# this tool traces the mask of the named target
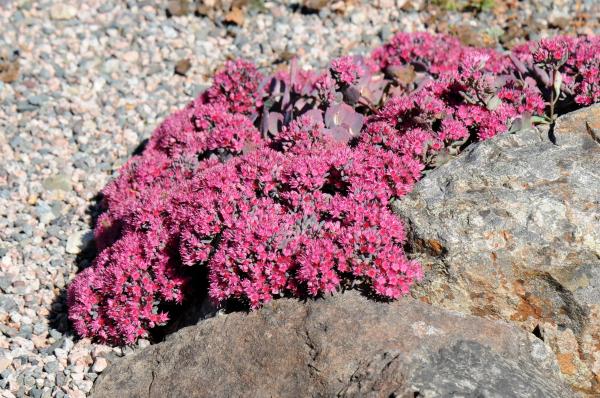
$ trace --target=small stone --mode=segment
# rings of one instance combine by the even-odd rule
[[[35,384],[35,378],[31,376],[26,376],[23,381],[24,385],[29,388],[33,387]]]
[[[112,58],[107,60],[104,64],[102,68],[103,73],[107,74],[111,74],[119,69],[119,60],[115,58]]]
[[[191,9],[189,0],[172,0],[168,2],[166,11],[168,16],[182,16],[190,13]]]
[[[31,105],[40,106],[48,100],[48,96],[44,95],[36,95],[29,97],[27,100]]]
[[[77,388],[85,393],[86,393],[90,392],[93,386],[93,382],[90,380],[84,380],[86,379],[78,381],[77,381],[74,383]]]
[[[18,335],[26,339],[31,339],[32,335],[32,329],[31,325],[22,325]]]
[[[123,56],[123,58],[126,62],[133,63],[137,62],[139,58],[139,53],[136,51],[127,51]]]
[[[67,356],[67,351],[61,348],[55,348],[54,353],[54,354],[59,360],[63,359],[66,360]]]
[[[55,3],[50,10],[50,15],[51,19],[58,20],[68,20],[74,18],[77,14],[78,10],[73,6],[61,3]]]
[[[124,131],[124,137],[127,142],[131,144],[136,144],[140,141],[138,141],[138,137],[136,133],[133,131],[128,129]]]
[[[304,7],[309,10],[316,11],[318,11],[324,8],[328,5],[329,1],[330,0],[303,0],[301,3],[303,7]]]
[[[37,335],[39,335],[47,331],[47,324],[40,322],[36,323],[35,323],[33,327],[33,333]]]
[[[1,276],[0,277],[0,289],[1,291],[8,292],[8,290],[11,286],[12,285],[13,277],[5,275]],[[4,308],[3,307],[1,301],[0,303],[0,307]]]
[[[179,61],[178,61],[175,66],[175,74],[182,75],[180,76],[185,76],[190,69],[191,67],[191,63],[189,59],[183,59]]]
[[[46,224],[47,224],[54,220],[56,217],[52,211],[51,207],[46,203],[44,202],[39,202],[36,207],[35,211],[37,216],[41,223]]]
[[[395,0],[377,0],[375,3],[375,5],[379,8],[384,9],[388,8],[389,9],[395,7]]]
[[[43,183],[43,187],[47,190],[61,190],[67,192],[71,190],[72,186],[69,178],[65,175],[57,174],[59,175],[52,176],[45,179]]]
[[[137,345],[141,348],[145,348],[149,346],[150,345],[150,341],[146,339],[139,339]]]
[[[572,22],[572,18],[568,14],[559,12],[557,11],[552,11],[548,17],[548,21],[551,27],[555,27],[561,29],[566,29],[571,22]]]
[[[36,348],[42,348],[47,346],[47,340],[45,336],[33,335],[30,337]]]
[[[2,372],[10,366],[13,360],[7,357],[0,357],[0,372]]]
[[[42,396],[43,390],[36,388],[30,390],[30,393],[33,398],[41,398]]]
[[[69,397],[70,398],[85,398],[85,393],[81,391],[80,392],[81,388],[79,390],[77,389],[71,390],[68,395]],[[90,388],[91,390],[91,387]]]
[[[34,111],[34,110],[38,109],[38,106],[31,104],[27,101],[19,101],[17,104],[17,112],[21,113],[26,112]]]
[[[92,371],[96,373],[100,373],[108,366],[108,362],[105,358],[101,357],[98,357],[95,361],[92,367]]]
[[[238,7],[233,7],[231,11],[227,13],[224,19],[225,23],[226,22],[232,23],[236,25],[241,26],[244,24],[245,19],[245,15],[243,11]]]
[[[25,338],[21,336],[17,336],[13,337],[13,342],[17,344],[21,347],[29,351],[33,351],[34,349],[34,343],[26,338]]]
[[[56,374],[56,385],[60,387],[64,386],[66,383],[67,382],[65,374],[63,372],[59,372],[57,373]]]
[[[9,62],[0,62],[0,81],[4,83],[11,83],[17,80],[18,78],[20,66],[17,60]]]
[[[86,246],[89,243],[93,240],[93,232],[89,231],[77,231],[69,236],[67,240],[66,247],[66,252],[70,254],[77,254],[81,252]]]
[[[104,3],[96,10],[101,14],[110,12],[115,7],[110,3]]]
[[[44,365],[44,370],[48,373],[57,373],[57,372],[59,368],[59,363],[56,361],[50,361]]]
[[[92,347],[92,349],[91,353],[93,358],[97,358],[101,356],[106,356],[107,354],[112,352],[113,350],[110,346],[104,345],[96,345]]]

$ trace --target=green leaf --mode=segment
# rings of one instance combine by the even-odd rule
[[[532,117],[530,113],[525,112],[525,113],[513,121],[510,130],[511,133],[515,133],[521,131],[530,129],[532,126]]]
[[[502,102],[500,98],[496,95],[495,95],[491,97],[486,101],[486,108],[491,111],[493,111],[497,109],[501,104]]]
[[[550,122],[550,120],[545,116],[539,116],[535,115],[531,117],[531,122],[534,124],[549,124]]]
[[[555,92],[556,98],[558,98],[560,94],[563,80],[562,74],[557,70],[556,70],[554,74],[554,78],[553,87]]]

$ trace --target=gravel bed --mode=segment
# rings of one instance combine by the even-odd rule
[[[111,361],[150,344],[143,339],[136,347],[109,347],[74,338],[67,322],[64,289],[79,269],[89,264],[94,254],[90,241],[95,196],[166,115],[185,104],[209,84],[212,73],[229,58],[247,57],[263,68],[284,67],[294,54],[305,67],[324,67],[332,56],[370,50],[397,31],[431,30],[455,33],[466,41],[491,46],[512,45],[516,39],[551,35],[559,31],[599,34],[598,23],[588,16],[600,15],[600,4],[596,0],[566,1],[537,0],[510,8],[511,1],[504,1],[493,11],[463,13],[449,10],[447,6],[432,7],[420,0],[338,1],[336,6],[313,11],[290,2],[255,1],[246,7],[242,26],[226,22],[227,12],[218,11],[207,17],[190,14],[168,18],[165,8],[152,1],[86,1],[74,2],[18,0],[0,0],[0,154],[0,370],[0,397],[84,397],[92,390],[93,382]],[[530,31],[520,31],[527,21]]]

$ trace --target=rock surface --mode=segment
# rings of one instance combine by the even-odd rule
[[[304,302],[288,299],[278,300],[251,314],[236,313],[215,317],[179,331],[163,342],[117,362],[108,368],[99,379],[93,392],[94,397],[160,397],[179,396],[194,397],[217,396],[289,397],[306,396],[418,396],[448,396],[452,393],[467,396],[558,397],[573,396],[558,376],[558,366],[553,355],[540,339],[503,322],[486,320],[436,308],[412,299],[389,303],[376,302],[355,292],[346,292],[332,297]]]
[[[412,235],[410,239],[415,255],[426,267],[426,278],[414,294],[436,305],[483,317],[505,319],[540,335],[556,353],[562,372],[570,383],[578,389],[594,394],[600,393],[600,247],[600,146],[593,134],[600,126],[600,105],[561,116],[551,134],[534,130],[504,135],[470,147],[456,159],[434,171],[419,183],[413,192],[397,204],[398,213],[406,220]]]

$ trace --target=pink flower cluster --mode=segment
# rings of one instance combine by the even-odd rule
[[[542,42],[539,47],[520,48],[511,55],[463,47],[454,39],[422,33],[400,34],[369,57],[345,57],[334,60],[328,70],[320,74],[291,68],[289,72],[263,77],[251,63],[231,60],[215,77],[213,85],[197,99],[165,120],[156,130],[143,154],[133,157],[122,169],[119,177],[104,188],[103,211],[94,233],[99,254],[92,266],[82,271],[68,288],[69,316],[78,334],[114,344],[129,344],[169,320],[169,309],[196,292],[190,282],[195,275],[208,274],[209,296],[218,304],[237,299],[254,309],[278,296],[316,296],[347,287],[360,287],[384,298],[394,299],[408,293],[411,285],[422,276],[419,264],[408,259],[403,248],[407,236],[401,221],[392,213],[390,203],[411,191],[425,169],[433,167],[441,151],[456,153],[470,143],[508,131],[513,121],[525,115],[543,115],[547,107],[543,84],[534,70],[560,55],[564,80],[580,104],[598,101],[597,38],[566,39],[566,51],[557,55],[562,46]],[[390,68],[411,66],[413,75],[400,81]]]
[[[563,97],[559,98],[567,107],[572,106],[572,102],[581,105],[590,105],[600,101],[600,55],[600,37],[596,36],[571,37],[567,36],[560,36],[550,39],[544,39],[537,43],[528,43],[514,49],[514,54],[519,71],[525,75],[530,75],[538,80],[541,92],[548,96],[544,91],[549,91],[554,89],[557,74],[561,75],[561,93]]]
[[[364,71],[360,64],[355,61],[354,57],[348,56],[344,56],[336,59],[331,62],[331,73],[334,79],[342,85],[351,85],[355,83],[364,75]]]

